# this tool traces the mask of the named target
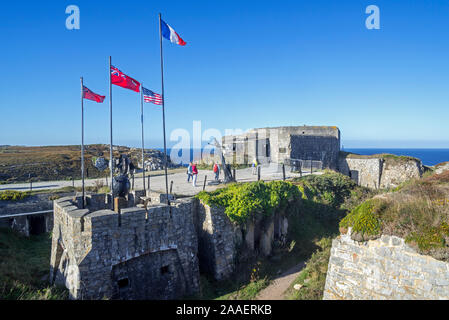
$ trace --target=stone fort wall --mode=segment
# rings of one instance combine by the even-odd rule
[[[104,209],[91,212],[87,209],[80,209],[80,198],[73,200],[69,197],[54,200],[54,223],[52,243],[50,278],[52,282],[62,284],[68,288],[72,299],[101,299],[105,297],[115,299],[173,299],[199,292],[199,273],[197,253],[198,247],[196,231],[193,222],[193,205],[191,201],[178,200],[170,207],[163,204],[150,206],[147,213],[143,208],[133,207],[122,210],[120,214]]]
[[[354,155],[348,157],[345,155],[340,155],[338,163],[338,171],[350,177],[359,185],[371,188],[378,189],[393,188],[408,180],[415,178],[419,178],[422,176],[424,169],[420,160],[410,159],[391,159],[379,157],[377,158]]]
[[[330,259],[329,261],[323,300],[360,300],[379,299],[398,300],[449,299],[449,263],[437,260],[429,256],[421,255],[406,244],[403,239],[393,236],[382,235],[379,239],[365,242],[358,242],[351,239],[349,231],[333,240]]]
[[[53,229],[50,276],[51,282],[64,285],[68,288],[72,299],[174,299],[193,295],[199,291],[199,272],[207,273],[217,280],[222,280],[232,276],[237,260],[244,256],[258,254],[271,255],[273,240],[287,237],[288,220],[282,211],[268,218],[263,218],[240,225],[231,222],[225,213],[224,208],[211,207],[194,198],[189,198],[173,201],[170,207],[165,204],[153,204],[145,210],[140,203],[129,203],[130,208],[122,209],[120,214],[107,209],[106,195],[87,195],[87,209],[81,209],[81,197],[66,197],[54,201],[54,225]],[[135,201],[138,197],[131,195],[127,202]]]

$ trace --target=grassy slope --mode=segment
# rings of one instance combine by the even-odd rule
[[[353,227],[353,239],[360,240],[376,237],[382,234],[396,235],[405,239],[409,244],[417,249],[420,253],[429,255],[441,260],[449,261],[449,170],[439,174],[434,174],[421,179],[409,180],[390,193],[368,200],[356,208],[341,221],[340,225],[343,229]]]
[[[9,183],[29,181],[28,175],[30,174],[34,181],[45,181],[71,179],[71,178],[80,179],[81,164],[79,144],[70,146],[42,146],[38,147],[6,146],[0,147],[0,183]],[[95,168],[92,158],[103,154],[106,160],[109,160],[109,146],[105,145],[85,145],[85,166],[89,173],[89,178],[95,178],[104,177],[108,174],[108,170],[101,172]],[[119,149],[114,151],[114,157],[119,156],[119,153],[130,153],[135,166],[141,157],[140,150],[121,146]]]
[[[65,289],[53,287],[49,286],[46,280],[49,273],[49,265],[50,257],[51,239],[49,234],[44,234],[27,238],[9,229],[0,229],[0,299],[24,299],[29,300],[66,299],[68,295]]]

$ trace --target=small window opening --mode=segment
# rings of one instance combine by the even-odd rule
[[[119,281],[117,282],[120,289],[125,288],[129,286],[129,280],[128,278],[124,278],[124,279],[117,280]]]
[[[160,272],[161,270],[161,274],[165,274],[169,272],[169,266],[165,266],[161,267]]]

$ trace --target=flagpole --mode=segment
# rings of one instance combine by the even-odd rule
[[[141,131],[142,139],[142,162],[143,176],[142,174],[143,181],[143,189],[146,197],[145,176],[145,171],[144,152],[144,124],[143,105],[143,85],[141,85],[141,127],[142,133]]]
[[[112,90],[111,69],[111,64],[112,59],[110,55],[109,57],[109,92],[110,112],[110,169],[111,189],[111,209],[114,210],[114,205],[113,176],[114,165],[113,158],[113,143],[112,122]]]
[[[84,209],[85,205],[85,192],[84,173],[84,108],[83,104],[84,98],[83,90],[84,86],[83,85],[83,77],[80,78],[81,88],[81,167],[82,187],[82,209]]]
[[[162,34],[161,15],[159,12],[159,20],[160,42],[160,52],[161,74],[161,82],[162,104],[163,126],[164,151],[164,155],[165,155],[164,159],[165,165],[165,171],[166,193],[167,205],[169,205],[170,204],[168,196],[168,183],[167,162],[167,158],[166,139],[165,118],[165,107],[164,86],[164,82],[163,61],[163,55]]]

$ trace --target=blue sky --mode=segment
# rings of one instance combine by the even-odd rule
[[[326,1],[322,0],[306,1],[263,0],[259,1],[74,1],[26,1],[3,3],[0,12],[0,57],[2,72],[0,79],[0,144],[41,145],[80,144],[80,120],[79,77],[84,76],[86,86],[96,92],[108,96],[108,55],[112,56],[113,64],[154,91],[160,92],[158,13],[188,42],[184,48],[164,41],[167,134],[179,127],[192,132],[192,121],[201,120],[203,129],[248,128],[289,125],[337,125],[342,132],[342,144],[346,147],[449,147],[449,2],[440,0],[424,1]],[[113,90],[114,126],[114,143],[140,146],[140,95],[115,86]],[[109,98],[102,104],[85,101],[85,143],[109,143]],[[145,125],[146,147],[162,147],[161,109],[148,103],[145,107]],[[381,30],[368,30],[365,26],[365,8],[372,3],[380,8]],[[79,5],[81,13],[81,30],[67,30],[65,8],[71,4]]]

